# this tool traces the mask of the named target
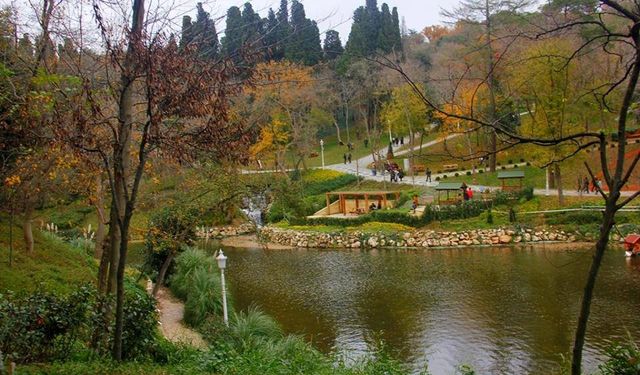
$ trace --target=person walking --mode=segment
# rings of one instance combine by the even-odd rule
[[[583,185],[582,189],[584,193],[588,194],[590,189],[590,181],[587,175],[583,179]]]
[[[344,154],[343,155],[344,164],[347,164],[347,154],[346,153]]]
[[[426,173],[426,182],[432,182],[431,176],[432,172],[431,172],[430,168],[427,168]]]
[[[350,152],[347,156],[348,163],[351,164],[352,160],[352,156]]]

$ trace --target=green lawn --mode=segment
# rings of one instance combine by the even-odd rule
[[[34,229],[35,244],[33,255],[26,254],[21,226],[15,225],[13,233],[13,265],[9,267],[9,231],[8,218],[3,215],[0,227],[0,293],[7,290],[23,292],[29,292],[37,290],[45,290],[55,292],[69,292],[78,284],[94,281],[97,270],[97,262],[81,250],[72,247],[63,241],[39,232],[39,230]]]

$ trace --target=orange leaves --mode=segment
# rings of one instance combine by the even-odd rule
[[[16,175],[14,175],[7,177],[4,181],[5,185],[9,187],[12,187],[20,184],[21,183],[21,179],[20,176]]]

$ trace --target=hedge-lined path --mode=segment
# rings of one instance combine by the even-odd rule
[[[198,348],[206,348],[207,344],[199,333],[184,325],[183,321],[184,313],[184,304],[172,295],[170,291],[165,287],[160,288],[156,297],[158,305],[160,329],[164,337],[172,342],[177,343],[189,344]]]

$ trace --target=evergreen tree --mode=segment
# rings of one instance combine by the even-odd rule
[[[272,51],[272,58],[277,61],[284,59],[285,55],[286,46],[289,42],[289,38],[291,33],[291,27],[289,23],[288,0],[281,0],[278,12],[276,13],[277,25],[275,32],[275,39],[277,42],[273,44]]]
[[[293,0],[291,7],[291,31],[290,40],[285,49],[285,55],[287,59],[293,62],[298,62],[307,65],[313,65],[319,62],[322,55],[319,32],[316,22],[306,18],[304,7],[299,1]]]
[[[397,51],[401,50],[400,26],[399,25],[397,8],[393,7],[393,12],[389,12],[389,6],[384,2],[380,11],[377,6],[377,0],[367,0],[364,7],[360,7],[354,11],[353,22],[346,46],[346,53],[353,56],[368,56],[380,51],[384,53],[390,53],[395,50]]]
[[[191,17],[187,15],[183,16],[182,25],[180,45],[180,48],[184,48],[188,45],[193,41],[193,27]]]
[[[183,16],[182,29],[182,35],[180,43],[180,49],[193,44],[202,58],[213,59],[217,56],[220,47],[217,33],[214,22],[211,19],[209,13],[204,10],[202,3],[197,3],[197,10],[196,21],[192,22],[191,16]]]
[[[398,11],[396,6],[392,10],[392,18],[394,34],[394,43],[393,48],[397,51],[402,51],[403,47],[402,46],[402,38],[400,29],[400,25]]]
[[[242,12],[242,22],[243,26],[242,31],[242,41],[243,45],[249,45],[253,48],[260,48],[257,44],[260,39],[260,35],[262,28],[262,20],[258,14],[253,10],[252,4],[248,2],[244,4]]]
[[[366,38],[364,30],[365,17],[364,13],[365,13],[364,7],[361,6],[354,11],[353,21],[350,32],[348,40],[346,46],[346,52],[351,55],[358,56],[367,56],[366,45]]]
[[[236,62],[239,61],[239,56],[242,46],[242,37],[243,25],[241,11],[237,6],[232,6],[227,10],[225,37],[223,39],[223,48],[225,55],[232,57]]]
[[[195,24],[192,24],[192,31],[193,43],[196,43],[198,51],[201,57],[211,59],[215,58],[217,56],[219,49],[219,44],[218,37],[213,20],[211,20],[209,13],[203,10],[202,3],[197,3],[197,15]]]
[[[324,43],[324,56],[326,60],[332,60],[336,58],[342,54],[344,50],[342,46],[338,32],[334,30],[328,30],[326,33]]]
[[[280,40],[278,38],[278,21],[275,12],[270,7],[267,18],[262,20],[262,24],[263,44],[266,47],[268,59],[271,60],[276,60],[281,59],[284,51],[281,46]],[[275,56],[278,55],[278,58]]]
[[[391,13],[387,4],[383,3],[381,10],[382,10],[380,17],[380,26],[378,34],[377,44],[377,48],[385,53],[389,53],[393,51],[395,43],[395,35],[393,22]]]

